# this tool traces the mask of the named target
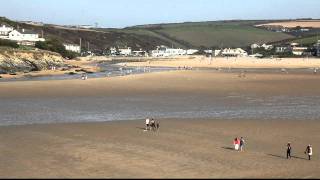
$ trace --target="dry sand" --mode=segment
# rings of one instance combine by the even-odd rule
[[[320,26],[320,21],[318,20],[311,20],[307,21],[288,21],[272,23],[256,25],[257,26],[281,26],[289,28],[294,28],[298,26],[303,27],[319,28]]]
[[[262,59],[250,57],[212,57],[212,58],[201,56],[187,56],[183,58],[175,58],[164,60],[156,60],[141,62],[137,62],[119,63],[120,65],[135,66],[169,67],[182,67],[186,66],[191,67],[220,68],[320,68],[320,58],[275,58],[271,59],[271,58]]]
[[[251,120],[183,119],[160,119],[160,132],[143,132],[144,120],[95,123],[86,123],[14,126],[0,127],[0,177],[5,178],[41,178],[82,178],[86,177],[119,178],[193,178],[273,178],[277,177],[286,178],[320,178],[320,161],[318,153],[320,138],[319,132],[320,122],[308,120]],[[224,73],[217,71],[174,71],[121,77],[90,79],[86,81],[76,80],[51,81],[7,82],[0,83],[0,98],[51,97],[77,96],[94,97],[109,95],[113,96],[150,94],[157,96],[164,94],[185,94],[186,96],[198,93],[214,96],[232,93],[253,93],[260,96],[279,95],[283,94],[292,96],[309,95],[319,95],[319,75],[308,74],[248,73],[246,78],[239,78],[237,73]],[[232,150],[232,140],[237,136],[244,136],[247,142],[244,152],[237,152]],[[308,143],[313,144],[314,154],[312,161],[308,161],[303,153]],[[294,158],[289,160],[285,159],[285,150],[287,141],[292,142]]]

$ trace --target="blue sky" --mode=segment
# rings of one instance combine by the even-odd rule
[[[0,16],[5,16],[11,19],[18,20],[24,20],[41,21],[45,23],[63,24],[67,25],[88,24],[94,25],[96,21],[101,27],[114,27],[118,28],[135,25],[161,23],[166,23],[192,21],[227,20],[234,19],[284,19],[307,18],[320,18],[320,0],[157,0],[159,1],[151,0],[0,0]]]

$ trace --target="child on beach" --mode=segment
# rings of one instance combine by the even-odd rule
[[[309,160],[311,160],[312,152],[312,146],[309,144],[306,149],[305,154],[309,154],[308,155]]]

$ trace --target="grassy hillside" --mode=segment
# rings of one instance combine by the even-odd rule
[[[205,46],[206,47],[244,47],[249,45],[253,43],[265,43],[287,39],[292,38],[294,36],[283,33],[279,33],[273,32],[260,28],[253,27],[254,25],[273,21],[254,20],[250,21],[224,21],[202,22],[190,22],[179,24],[176,23],[172,24],[164,24],[152,25],[136,26],[132,28],[139,29],[146,29],[173,41],[175,41],[184,46],[195,47]]]
[[[82,48],[87,48],[89,42],[89,49],[98,51],[103,50],[112,46],[118,46],[122,47],[125,46],[129,46],[134,49],[138,49],[142,48],[148,50],[155,48],[159,44],[169,45],[172,43],[157,37],[142,33],[127,33],[120,30],[106,30],[108,31],[94,30],[77,29],[67,28],[63,28],[53,25],[36,26],[12,21],[6,18],[0,17],[0,24],[6,24],[12,26],[16,28],[23,28],[31,30],[41,34],[42,30],[46,39],[51,38],[56,38],[66,43],[74,43],[79,44],[80,38],[82,39]]]
[[[162,24],[146,25],[130,27],[122,29],[97,29],[85,30],[66,28],[53,25],[36,26],[14,22],[4,18],[0,18],[0,23],[6,23],[12,26],[34,30],[40,34],[43,30],[45,38],[57,38],[64,42],[73,43],[79,43],[79,38],[82,38],[82,44],[84,49],[90,42],[90,50],[101,50],[113,46],[129,46],[135,49],[142,48],[148,50],[153,49],[158,45],[164,45],[185,48],[198,48],[202,46],[208,47],[244,47],[254,43],[264,43],[294,38],[293,36],[288,34],[272,32],[261,28],[254,27],[254,25],[273,21],[258,20],[246,21],[241,20],[227,21],[191,22],[182,23]]]
[[[313,36],[308,37],[293,39],[295,40],[291,40],[291,42],[294,42],[306,45],[310,45],[315,44],[319,39],[320,41],[320,34],[319,36],[315,35]]]

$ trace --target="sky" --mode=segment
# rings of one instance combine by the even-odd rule
[[[70,25],[93,25],[97,22],[99,27],[114,28],[121,28],[130,26],[148,24],[205,21],[227,20],[238,19],[246,20],[257,19],[285,19],[308,18],[320,18],[320,0],[157,0],[159,1],[151,0],[0,0],[0,16],[4,16],[13,20],[28,20],[53,24]]]

